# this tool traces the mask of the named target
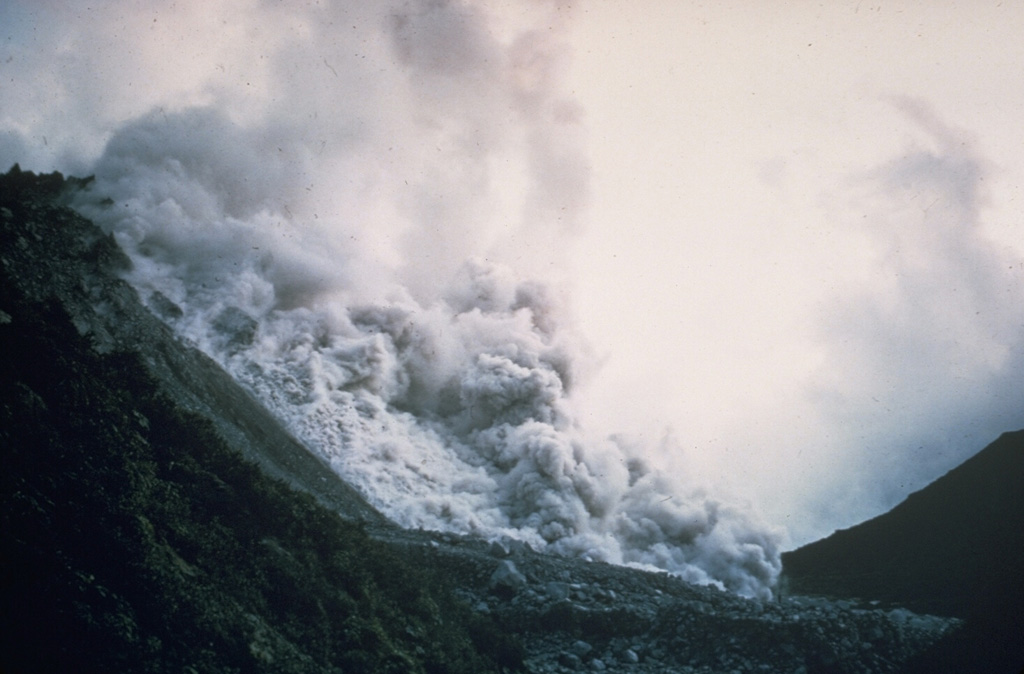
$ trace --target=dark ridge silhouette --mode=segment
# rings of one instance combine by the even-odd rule
[[[1024,452],[1024,431],[1006,433],[966,462],[908,498],[888,513],[783,555],[784,575],[792,592],[880,601],[903,606],[912,610],[962,618],[966,624],[912,664],[911,671],[988,672],[1019,672],[1024,662]]]

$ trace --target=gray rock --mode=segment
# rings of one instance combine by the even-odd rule
[[[490,587],[494,592],[509,599],[528,583],[525,576],[519,572],[514,563],[510,560],[503,560],[492,574],[490,580]]]
[[[570,594],[570,589],[567,583],[556,581],[550,581],[544,585],[545,592],[549,600],[553,602],[556,602],[564,600],[568,598]]]
[[[571,647],[573,653],[581,657],[585,656],[591,652],[593,648],[590,644],[586,642],[581,640],[577,640]]]
[[[582,667],[582,661],[577,655],[570,653],[562,653],[558,655],[557,661],[560,666],[570,669],[578,669]]]

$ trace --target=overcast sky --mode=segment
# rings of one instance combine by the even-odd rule
[[[656,460],[751,501],[797,543],[877,514],[977,451],[1003,431],[1024,427],[1024,392],[1015,377],[1024,361],[1024,239],[1019,212],[1024,165],[1024,8],[1002,2],[754,2],[600,1],[562,5],[522,1],[490,4],[489,30],[513,36],[520,26],[538,24],[552,34],[548,60],[557,72],[518,67],[515,77],[551,77],[565,102],[558,113],[573,120],[573,138],[536,137],[530,152],[581,158],[552,179],[551,192],[571,192],[572,222],[554,239],[533,231],[533,245],[497,238],[505,262],[560,285],[600,365],[578,392],[582,422],[595,430],[636,436]],[[6,2],[0,11],[0,161],[38,170],[86,171],[119,126],[144,114],[199,105],[219,107],[240,123],[266,109],[299,120],[287,97],[267,94],[275,73],[260,60],[302,38],[314,2],[264,4],[234,0],[217,3]],[[359,85],[376,70],[324,57],[322,71]],[[416,114],[415,103],[384,99],[388,124]],[[458,68],[440,33],[430,38],[441,67]],[[370,120],[374,111],[316,88],[326,105],[347,105]],[[354,2],[351,13],[362,23],[387,19],[373,9]],[[523,185],[511,171],[497,197]],[[462,100],[463,93],[432,90],[421,95]],[[555,197],[539,195],[534,206],[553,208]],[[555,180],[588,172],[587,183]],[[429,248],[436,239],[425,234],[412,239]]]
[[[596,2],[577,6],[571,86],[586,113],[587,145],[593,168],[591,206],[576,256],[576,304],[587,331],[608,359],[593,395],[594,423],[654,435],[668,427],[678,450],[713,476],[755,494],[776,520],[823,528],[848,525],[887,506],[974,452],[1000,432],[1024,424],[1023,396],[1011,372],[1021,364],[1024,231],[1020,214],[1024,168],[1024,8],[1003,2],[850,2],[823,2]]]

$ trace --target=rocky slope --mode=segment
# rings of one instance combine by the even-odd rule
[[[958,619],[921,616],[899,607],[793,596],[771,601],[748,600],[661,574],[535,553],[523,545],[400,529],[392,525],[289,435],[208,358],[176,339],[157,317],[161,307],[145,308],[117,274],[129,263],[112,239],[61,204],[62,194],[82,181],[12,171],[0,180],[0,337],[6,358],[2,377],[3,513],[2,670],[368,672],[375,671],[896,672],[959,624]]]
[[[437,574],[411,568],[390,547],[370,539],[360,524],[340,518],[307,495],[270,478],[227,446],[210,421],[175,404],[152,379],[136,354],[121,352],[101,356],[78,334],[58,304],[28,302],[4,284],[0,347],[5,355],[0,372],[0,439],[4,454],[0,515],[3,530],[0,599],[0,672],[360,672],[501,671],[503,665],[518,665],[518,651],[491,620],[457,602]],[[495,651],[493,643],[510,645]]]
[[[56,300],[71,317],[78,331],[88,337],[98,351],[133,350],[143,357],[147,368],[178,405],[210,419],[229,443],[271,475],[311,493],[325,505],[355,519],[372,521],[384,519],[358,494],[282,429],[278,422],[235,384],[223,370],[198,350],[181,344],[153,311],[141,305],[134,290],[116,275],[131,264],[112,238],[61,204],[66,189],[78,189],[88,182],[53,174],[41,176],[23,172],[16,166],[2,179],[3,272],[26,298],[37,301]]]
[[[594,671],[657,672],[901,672],[904,663],[957,623],[945,619],[914,614],[902,608],[882,609],[869,604],[795,596],[768,602],[745,599],[711,588],[691,585],[665,574],[535,554],[528,550],[440,535],[425,546],[419,541],[411,543],[408,558],[422,560],[424,567],[441,567],[458,578],[456,593],[482,613],[493,616],[524,645],[526,669],[535,672]]]

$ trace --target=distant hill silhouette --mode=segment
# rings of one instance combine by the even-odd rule
[[[791,592],[886,601],[917,611],[964,618],[965,626],[917,661],[911,671],[932,672],[1019,672],[1024,664],[1024,450],[1024,431],[1007,433],[960,466],[909,497],[890,512],[783,555],[784,573]]]

